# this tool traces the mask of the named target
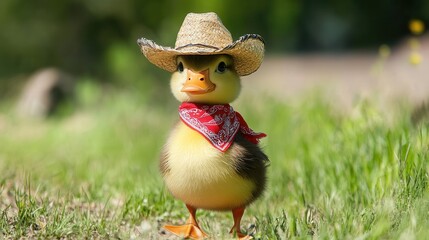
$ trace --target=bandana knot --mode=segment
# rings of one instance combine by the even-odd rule
[[[263,133],[257,133],[250,129],[241,115],[237,112],[228,104],[218,104],[214,105],[200,104],[185,102],[180,105],[179,112],[180,119],[188,126],[201,134],[215,147],[221,151],[224,152],[230,147],[234,140],[235,136],[239,130],[247,140],[255,144],[259,143],[259,139],[267,135]]]

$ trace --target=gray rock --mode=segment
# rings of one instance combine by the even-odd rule
[[[47,68],[36,72],[30,77],[24,86],[20,97],[17,104],[17,112],[21,117],[44,118],[53,114],[57,111],[59,106],[66,101],[70,101],[73,97],[74,93],[74,80],[68,75],[54,68]]]

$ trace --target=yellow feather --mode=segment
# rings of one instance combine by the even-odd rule
[[[251,197],[255,187],[252,182],[238,175],[235,170],[233,164],[234,160],[228,150],[224,153],[215,148],[199,133],[180,122],[171,134],[165,147],[168,154],[168,173],[164,176],[166,185],[169,190],[175,197],[192,206],[199,208],[218,210],[226,210],[236,208],[246,204]]]
[[[170,87],[175,98],[181,102],[189,102],[211,104],[220,104],[229,103],[235,100],[239,95],[241,88],[240,78],[233,68],[233,59],[226,55],[210,55],[203,58],[198,58],[186,56],[179,56],[177,60],[178,62],[182,62],[185,70],[182,72],[177,71],[172,74],[170,81]],[[204,94],[197,94],[197,95],[180,92],[187,79],[186,70],[191,69],[197,71],[201,71],[209,68],[210,77],[210,81],[214,83],[216,87],[214,91]],[[219,62],[224,62],[229,66],[228,70],[223,73],[215,72]]]

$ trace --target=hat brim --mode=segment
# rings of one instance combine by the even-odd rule
[[[254,34],[246,34],[234,42],[221,49],[215,47],[195,45],[190,47],[176,49],[168,47],[164,47],[157,44],[153,41],[145,38],[138,39],[137,43],[140,47],[141,51],[150,62],[159,67],[167,71],[172,72],[176,71],[177,67],[176,58],[181,55],[216,55],[223,54],[230,55],[234,61],[234,67],[238,75],[243,76],[248,75],[256,71],[261,65],[264,55],[264,41],[261,36]]]

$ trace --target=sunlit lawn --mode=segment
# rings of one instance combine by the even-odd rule
[[[254,130],[267,132],[268,137],[261,142],[272,162],[269,168],[269,186],[263,198],[248,208],[243,220],[243,228],[257,239],[308,239],[314,237],[322,239],[420,239],[429,235],[428,151],[429,141],[428,125],[413,126],[410,122],[410,110],[406,107],[397,107],[388,114],[379,110],[370,102],[357,102],[352,112],[343,114],[325,104],[317,97],[303,97],[292,104],[267,97],[242,96],[234,105],[244,116]],[[158,170],[158,155],[170,129],[178,118],[173,97],[167,94],[163,97],[170,100],[159,102],[138,96],[135,91],[115,90],[102,94],[94,84],[84,83],[78,89],[78,107],[70,113],[44,121],[31,121],[16,118],[6,106],[1,108],[0,129],[0,238],[81,238],[156,239],[166,237],[159,233],[163,223],[184,223],[188,212],[182,203],[173,199],[164,188]],[[228,232],[232,225],[231,213],[199,211],[198,215],[202,226],[213,239],[230,238]]]

